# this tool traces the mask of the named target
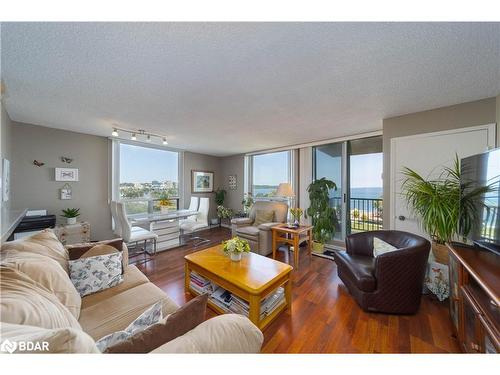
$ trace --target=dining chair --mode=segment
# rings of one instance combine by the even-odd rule
[[[135,249],[137,249],[139,242],[144,242],[143,251],[138,251],[131,253],[129,257],[131,258],[142,254],[146,255],[156,255],[157,247],[157,243],[158,235],[153,232],[140,227],[136,227],[131,225],[127,217],[125,205],[121,202],[116,202],[116,207],[117,217],[121,227],[121,237],[123,238],[124,242],[128,244],[135,243]],[[152,254],[147,251],[147,241],[151,241],[153,249]],[[144,263],[150,260],[149,259],[142,262]]]
[[[191,211],[198,211],[199,205],[199,197],[191,196],[190,200],[190,204],[188,210]],[[186,222],[190,222],[194,221],[196,222],[197,215],[193,215],[191,216],[190,216],[185,219],[180,220],[179,223],[180,225]]]
[[[122,237],[122,232],[121,221],[118,216],[117,209],[117,201],[111,201],[110,204],[110,209],[114,224],[114,228],[113,232],[116,236],[121,237]],[[143,229],[143,228],[132,226],[130,230],[134,232]]]
[[[180,224],[181,234],[181,238],[189,234],[189,241],[197,241],[195,247],[199,246],[205,243],[210,242],[210,240],[203,238],[199,236],[194,236],[194,232],[204,229],[209,228],[208,222],[209,206],[209,198],[203,197],[199,199],[198,215],[197,213],[195,220],[186,220]]]

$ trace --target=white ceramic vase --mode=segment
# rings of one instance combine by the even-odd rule
[[[75,217],[71,217],[73,218],[67,218],[67,223],[68,225],[72,225],[76,224],[76,222],[77,218]]]
[[[167,214],[169,211],[169,207],[167,206],[160,206],[160,210],[161,214]]]
[[[240,261],[242,257],[242,253],[231,253],[230,256],[231,260],[234,261]]]

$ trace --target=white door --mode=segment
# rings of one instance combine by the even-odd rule
[[[404,200],[401,195],[401,186],[403,179],[401,171],[404,167],[409,167],[423,176],[437,177],[442,170],[443,165],[452,167],[456,153],[461,158],[484,152],[495,147],[495,124],[485,125],[440,132],[422,134],[411,136],[395,138],[391,139],[391,196],[390,229],[406,231],[428,237],[421,229],[418,220],[411,216]]]

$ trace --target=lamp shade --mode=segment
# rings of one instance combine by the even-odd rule
[[[286,197],[294,197],[295,195],[293,191],[292,187],[290,183],[280,183],[277,190],[276,194],[277,196]]]

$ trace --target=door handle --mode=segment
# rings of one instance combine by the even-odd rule
[[[398,220],[403,221],[407,220],[405,219],[407,218],[403,215],[399,215],[401,216],[398,216]]]

